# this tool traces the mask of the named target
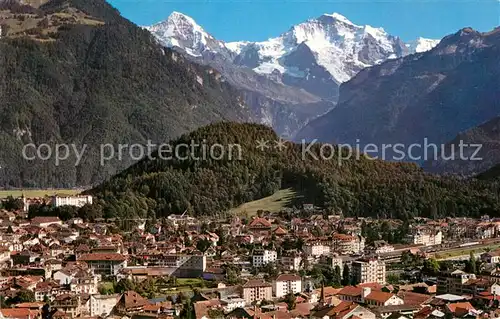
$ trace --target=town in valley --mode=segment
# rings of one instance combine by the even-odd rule
[[[260,210],[255,214],[227,214],[215,218],[195,217],[185,213],[152,220],[90,219],[62,214],[58,216],[32,216],[42,205],[79,212],[92,204],[92,195],[55,196],[42,198],[10,197],[2,201],[0,232],[1,286],[0,297],[2,318],[34,319],[39,318],[316,318],[493,318],[499,316],[500,286],[500,221],[485,215],[481,219],[461,218],[430,219],[416,218],[409,220],[346,217],[340,212],[332,212],[307,204],[299,208],[285,208],[278,212]]]

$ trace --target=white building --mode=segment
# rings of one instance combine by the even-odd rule
[[[393,252],[394,250],[394,246],[391,245],[386,242],[387,241],[381,240],[377,240],[379,241],[375,241],[372,246],[368,247],[367,247],[366,251],[369,253],[381,254]]]
[[[385,284],[386,272],[386,266],[384,261],[373,258],[363,259],[357,260],[352,263],[352,275],[354,279],[357,283],[376,283]]]
[[[244,308],[246,304],[246,303],[245,299],[241,298],[237,295],[232,295],[222,299],[220,301],[223,307],[226,312],[230,312],[238,308]]]
[[[99,316],[103,318],[107,317],[115,306],[120,298],[120,294],[106,295],[95,294],[90,296],[90,316],[95,317]]]
[[[500,285],[497,283],[493,283],[490,288],[490,293],[497,296],[500,296]]]
[[[277,252],[272,250],[254,250],[252,257],[252,265],[255,267],[261,267],[269,263],[276,262],[277,260]]]
[[[427,230],[417,230],[412,236],[412,240],[413,244],[418,244],[427,246],[434,245],[440,245],[442,242],[443,236],[441,231],[433,232],[435,231]]]
[[[343,268],[343,259],[338,256],[333,256],[331,260],[331,266],[333,270],[334,268],[335,270],[336,266],[340,266],[339,267],[342,272]]]
[[[98,284],[100,277],[92,275],[93,274],[85,275],[84,273],[80,272],[72,281],[70,285],[70,291],[79,294],[88,294],[90,295],[98,293]]]
[[[340,254],[344,255],[351,254],[358,254],[364,251],[365,247],[365,240],[362,236],[342,234],[333,234],[333,249]]]
[[[311,243],[304,245],[303,250],[306,255],[311,256],[317,257],[319,256],[326,255],[330,254],[330,246],[324,244],[319,242],[314,242],[316,243]]]
[[[195,218],[188,215],[187,216],[187,211],[180,215],[172,214],[167,217],[168,220],[173,224],[175,228],[177,228],[181,225],[186,225],[193,224],[197,221],[196,220]]]
[[[75,196],[57,196],[57,195],[52,197],[52,204],[54,207],[67,206],[72,206],[81,207],[87,204],[92,204],[93,202],[93,197],[89,195]]]
[[[302,282],[301,277],[297,275],[287,274],[283,274],[278,276],[274,282],[273,288],[275,297],[280,298],[285,296],[290,293],[294,294],[302,292]]]
[[[63,270],[61,270],[54,273],[53,277],[55,281],[59,282],[60,285],[69,285],[72,281],[74,277],[73,278],[73,274],[69,273],[70,272]]]
[[[302,258],[297,254],[291,254],[289,255],[283,255],[280,260],[282,265],[285,270],[291,270],[296,271],[300,270],[301,266]]]

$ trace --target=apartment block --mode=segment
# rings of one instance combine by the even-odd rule
[[[277,260],[277,253],[276,251],[268,250],[254,250],[252,257],[252,265],[255,267],[261,267],[269,263],[276,262]]]
[[[272,285],[262,280],[250,280],[245,284],[243,286],[243,298],[248,305],[252,304],[255,301],[259,302],[263,300],[272,300]]]
[[[366,258],[357,260],[352,263],[352,275],[355,282],[360,283],[375,283],[385,284],[386,272],[386,266],[384,261],[378,259],[372,258]]]
[[[273,286],[275,297],[281,298],[285,296],[290,293],[294,294],[302,292],[302,282],[301,277],[297,275],[288,274],[284,274],[278,276],[274,282],[274,286]]]

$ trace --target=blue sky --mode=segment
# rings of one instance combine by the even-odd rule
[[[107,0],[113,5],[127,18],[140,25],[149,25],[165,19],[173,11],[179,11],[192,17],[207,31],[217,38],[226,41],[235,41],[239,40],[260,41],[276,36],[286,31],[293,25],[325,13],[339,12],[356,24],[367,24],[378,27],[382,27],[391,34],[399,36],[406,41],[414,39],[420,36],[428,38],[441,38],[464,27],[471,27],[480,31],[489,31],[500,24],[500,0],[337,0],[217,0]]]

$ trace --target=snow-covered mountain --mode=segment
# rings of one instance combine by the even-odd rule
[[[151,32],[160,43],[183,53],[195,62],[208,65],[220,71],[226,80],[245,92],[246,103],[252,107],[256,116],[262,118],[262,122],[271,125],[280,133],[292,136],[311,120],[332,109],[337,101],[340,84],[349,80],[364,68],[378,64],[389,59],[402,57],[411,53],[424,51],[433,47],[438,41],[422,39],[406,44],[397,37],[390,35],[381,28],[356,25],[338,13],[323,15],[296,25],[277,37],[261,42],[240,41],[227,43],[214,37],[207,32],[191,18],[179,12],[173,12],[167,20],[145,28]]]
[[[408,53],[405,45],[399,38],[389,35],[381,28],[374,28],[370,26],[358,26],[339,14],[335,13],[331,15],[326,14],[316,19],[309,20],[295,26],[280,36],[260,43],[253,43],[241,46],[237,61],[246,66],[251,67],[257,72],[263,74],[270,74],[277,69],[280,73],[296,77],[306,77],[312,74],[309,64],[297,65],[302,60],[307,61],[311,60],[328,72],[336,82],[341,83],[347,81],[364,68],[381,62],[387,59],[400,57]],[[235,48],[236,44],[229,44],[229,48]],[[295,56],[295,53],[300,52],[299,56]]]
[[[440,40],[429,39],[420,37],[419,38],[406,44],[407,48],[409,49],[410,53],[418,53],[425,52],[430,50],[439,44]]]
[[[294,26],[289,30],[278,37],[261,42],[250,42],[246,41],[227,43],[216,39],[208,33],[191,18],[178,12],[173,12],[167,20],[147,28],[166,46],[180,48],[190,55],[199,57],[207,52],[218,53],[228,58],[237,65],[249,67],[259,74],[290,77],[300,79],[319,76],[324,70],[337,83],[346,82],[362,69],[382,62],[388,59],[401,57],[412,53],[428,51],[440,41],[421,38],[406,44],[397,37],[390,35],[381,28],[357,25],[338,13],[322,15],[318,18],[309,20]]]
[[[167,20],[145,28],[148,30],[164,45],[170,47],[180,48],[190,55],[196,57],[200,57],[207,51],[218,53],[228,57],[232,55],[232,51],[228,49],[223,41],[219,41],[209,34],[190,17],[178,12],[173,12]]]

